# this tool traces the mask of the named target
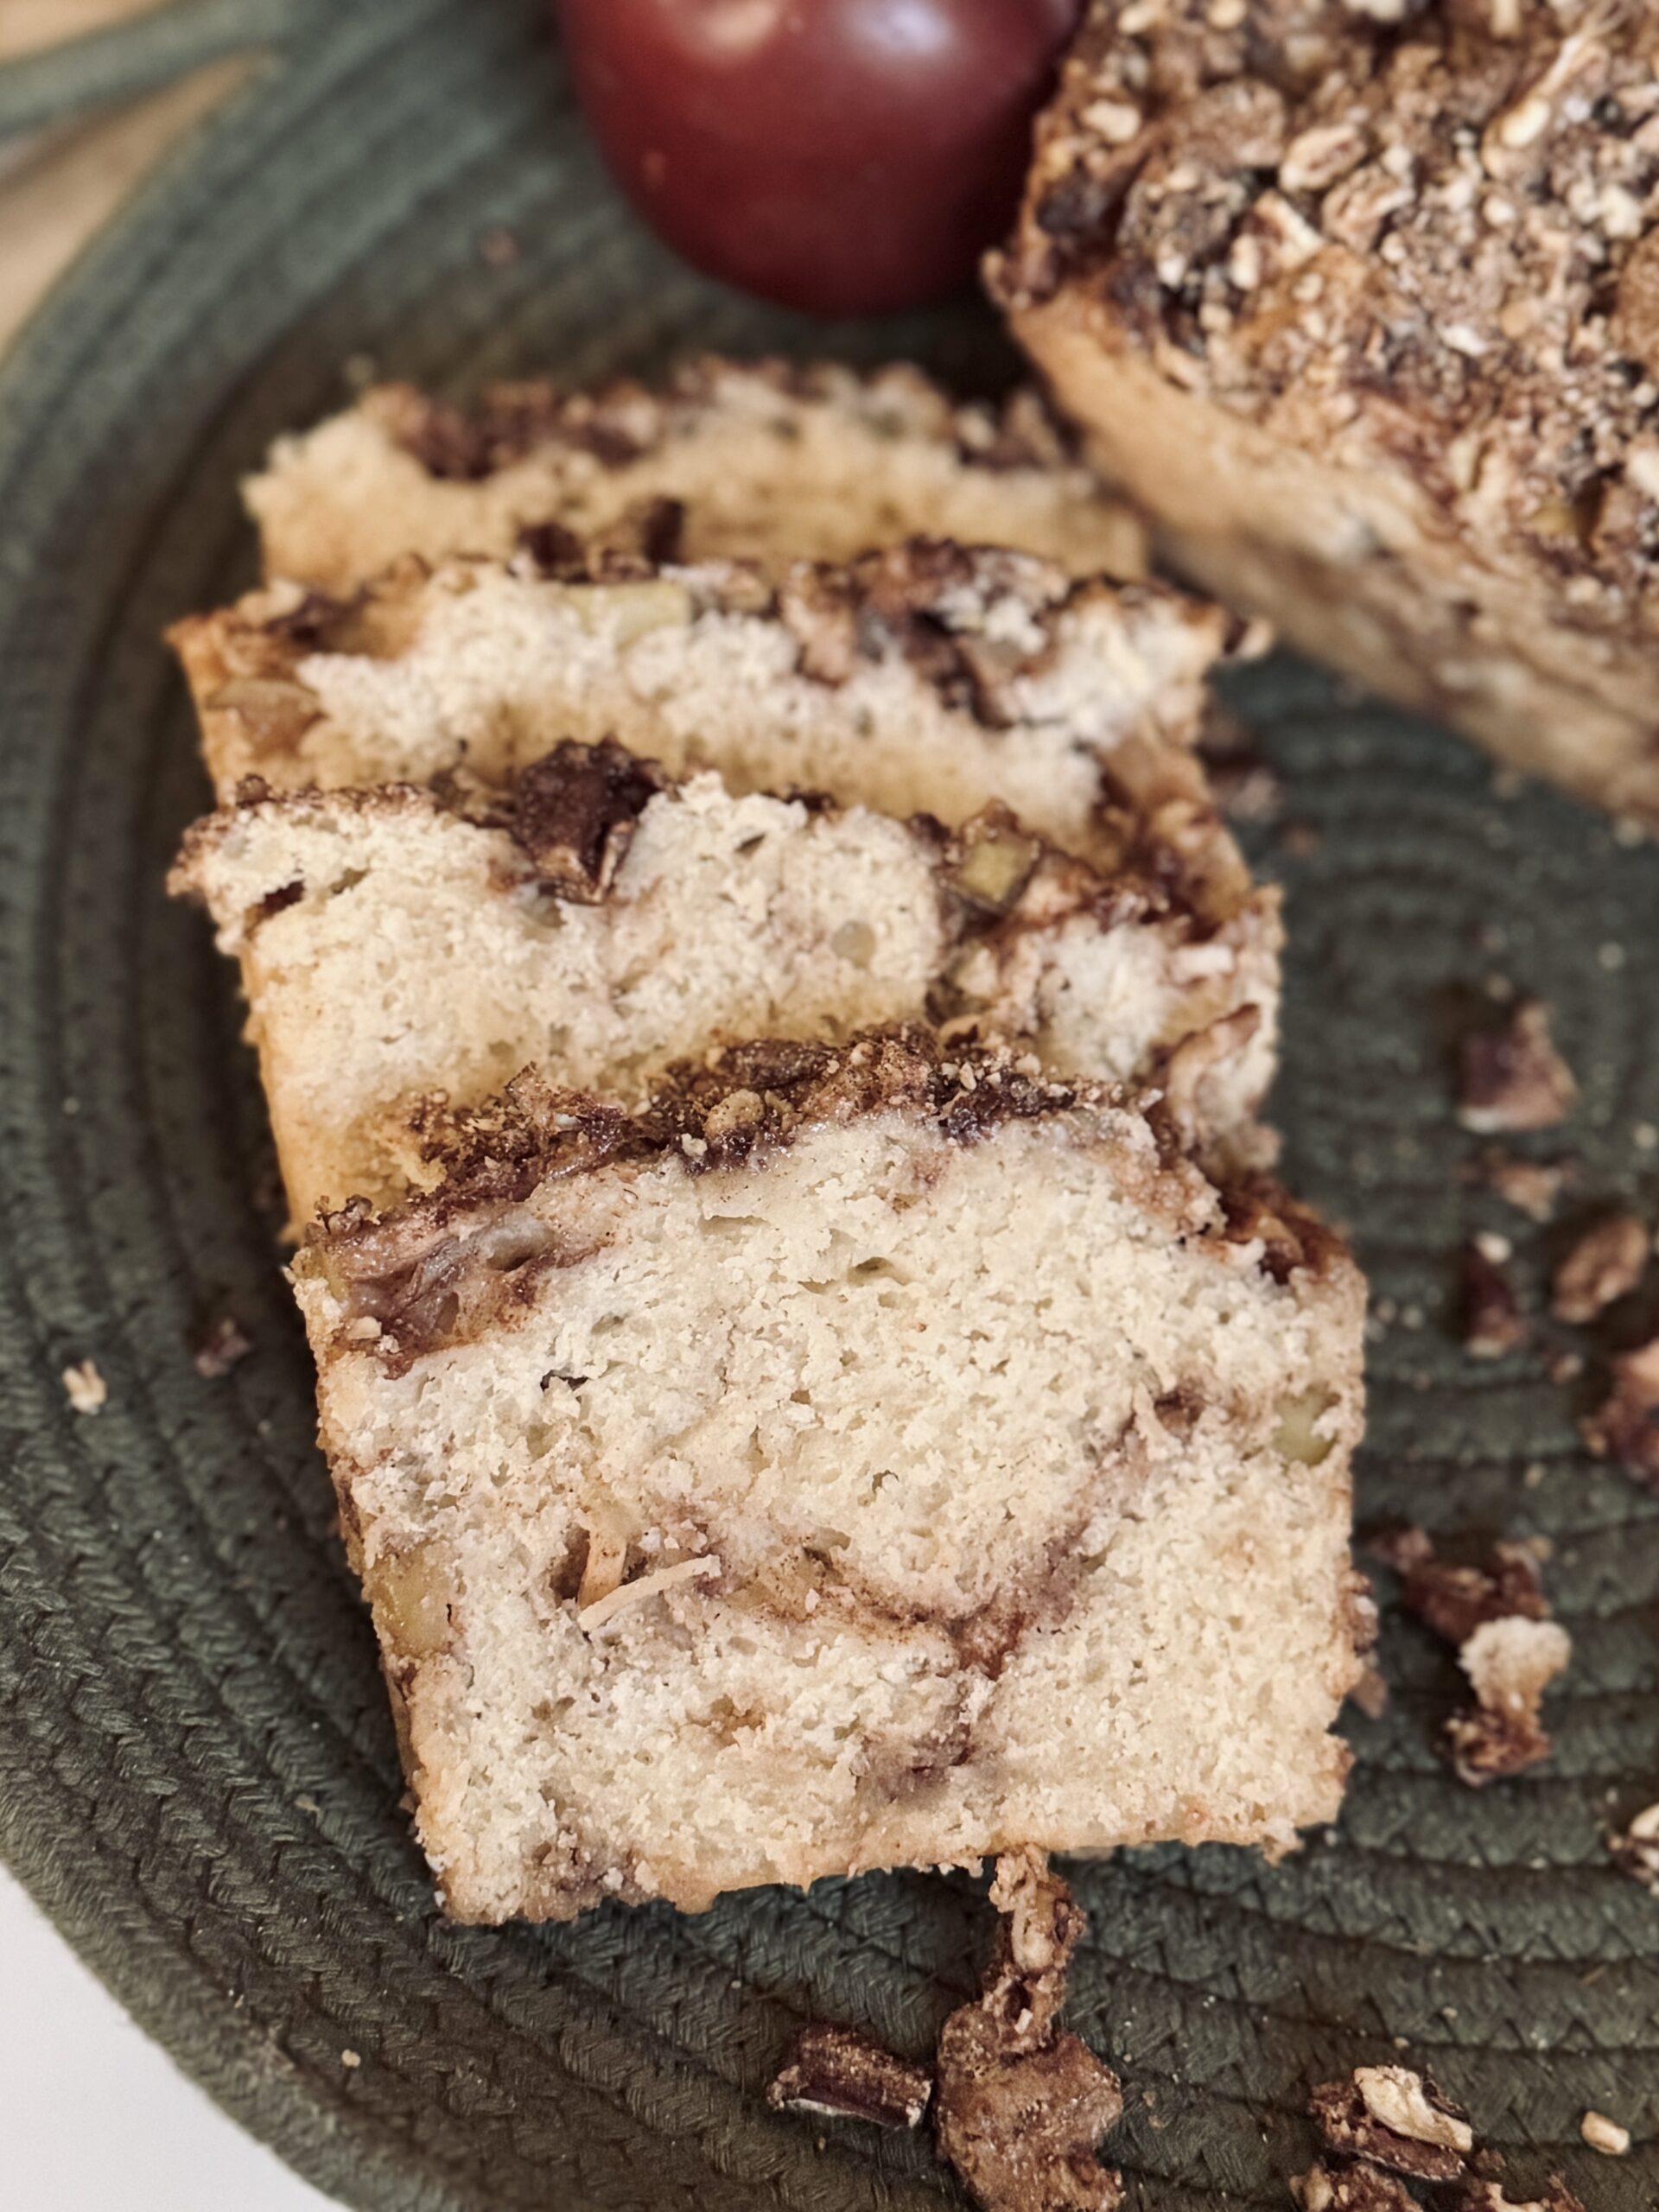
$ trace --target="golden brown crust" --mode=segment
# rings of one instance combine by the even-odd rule
[[[963,464],[995,470],[1062,467],[1074,460],[1064,433],[1030,391],[1017,392],[1000,404],[954,402],[919,369],[900,363],[861,376],[837,365],[766,358],[735,367],[713,355],[682,364],[660,389],[623,378],[588,392],[567,392],[544,378],[487,386],[472,409],[454,408],[400,383],[375,388],[364,399],[365,412],[435,478],[477,481],[546,446],[562,446],[587,453],[605,467],[624,467],[718,412],[731,380],[770,386],[785,402],[850,405],[893,435],[922,432],[950,444]]]
[[[1019,235],[995,278],[1005,303],[1026,308],[1062,291],[1103,303],[1115,330],[1173,382],[1336,464],[1403,469],[1459,529],[1505,540],[1552,593],[1562,623],[1612,632],[1659,622],[1649,584],[1659,526],[1659,239],[1646,227],[1659,171],[1659,16],[1636,0],[1409,0],[1363,9],[1343,0],[1249,0],[1222,29],[1202,0],[1096,0],[1039,137]]]

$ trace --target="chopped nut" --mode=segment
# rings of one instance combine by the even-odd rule
[[[1550,1221],[1562,1186],[1573,1173],[1569,1165],[1528,1160],[1494,1147],[1487,1149],[1465,1173],[1465,1180],[1484,1183],[1505,1203],[1538,1224]]]
[[[951,2013],[940,2033],[934,2113],[938,2146],[984,2212],[1116,2212],[1123,2199],[1121,2176],[1096,2161],[1097,2139],[1120,2118],[1123,2102],[1117,2078],[1075,2035],[1055,2031],[1068,1962],[1086,1923],[1066,1888],[1037,1853],[1000,1859],[991,1895],[1004,1916],[980,1999]]]
[[[1552,1310],[1557,1319],[1570,1324],[1588,1323],[1637,1286],[1647,1268],[1650,1241],[1644,1224],[1633,1216],[1621,1213],[1599,1223],[1581,1236],[1557,1268],[1554,1275]]]
[[[1415,2177],[1447,2182],[1461,2176],[1474,2139],[1465,2113],[1445,2098],[1430,2079],[1402,2066],[1357,2068],[1350,2078],[1321,2084],[1311,2093],[1310,2111],[1329,2149]]]
[[[804,2027],[795,2037],[789,2060],[766,2089],[771,2107],[835,2118],[857,2119],[886,2127],[916,2128],[926,2108],[933,2088],[931,2075],[850,2028],[822,2022]]]
[[[1658,1338],[1613,1360],[1611,1389],[1601,1406],[1581,1424],[1581,1433],[1589,1449],[1598,1457],[1611,1457],[1648,1487],[1659,1492],[1659,1341]]]
[[[1572,1647],[1567,1633],[1554,1623],[1512,1618],[1483,1623],[1463,1645],[1459,1658],[1476,1692],[1478,1711],[1453,1716],[1446,1724],[1446,1744],[1459,1778],[1473,1788],[1524,1770],[1548,1758],[1552,1744],[1541,1725],[1540,1712],[1544,1688],[1569,1664]]]
[[[1346,2166],[1317,2164],[1304,2173],[1291,2177],[1288,2186],[1301,2212],[1418,2212],[1417,2202],[1402,2180],[1370,2164],[1362,2163]]]
[[[1526,1341],[1529,1326],[1521,1310],[1518,1297],[1503,1268],[1490,1255],[1478,1238],[1465,1246],[1459,1262],[1463,1346],[1471,1358],[1488,1359],[1506,1357]]]
[[[1607,1837],[1607,1848],[1618,1867],[1642,1886],[1659,1893],[1659,1802],[1653,1803],[1635,1815],[1625,1828]]]
[[[1459,1118],[1465,1128],[1483,1135],[1551,1128],[1563,1121],[1577,1099],[1576,1082],[1550,1039],[1548,1010],[1536,1001],[1523,1001],[1515,1007],[1505,1027],[1465,1036],[1461,1050]]]
[[[1560,2175],[1550,2176],[1542,2197],[1524,2202],[1510,2199],[1496,2180],[1471,2178],[1463,2183],[1450,2205],[1448,2212],[1586,2212],[1582,2202]]]
[[[72,1408],[79,1414],[88,1415],[98,1414],[108,1399],[107,1386],[94,1362],[88,1357],[62,1370],[60,1380]]]
[[[1372,1540],[1367,1549],[1402,1577],[1402,1603],[1447,1643],[1461,1647],[1483,1624],[1506,1618],[1543,1620],[1550,1616],[1533,1551],[1522,1545],[1499,1541],[1483,1556],[1471,1563],[1456,1563],[1438,1558],[1432,1539],[1419,1527],[1389,1532]]]
[[[514,782],[507,826],[545,883],[559,898],[594,904],[606,898],[646,807],[664,785],[658,768],[607,739],[592,747],[567,740],[522,770]]]
[[[1580,2135],[1589,2147],[1605,2156],[1622,2157],[1629,2152],[1632,2139],[1630,2131],[1604,2114],[1593,2109],[1585,2112],[1580,2122]]]
[[[227,1314],[215,1319],[199,1335],[191,1356],[196,1372],[206,1380],[221,1379],[253,1351],[252,1343],[234,1318]]]
[[[1285,191],[1322,191],[1356,168],[1366,154],[1364,134],[1352,124],[1344,123],[1312,127],[1294,137],[1287,147],[1279,168],[1279,183]]]

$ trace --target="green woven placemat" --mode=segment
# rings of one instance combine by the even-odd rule
[[[760,2094],[795,2024],[812,2014],[853,2019],[914,2053],[971,1986],[988,1914],[974,1883],[903,1875],[729,1900],[702,1919],[608,1910],[568,1930],[455,1931],[438,1921],[403,1817],[391,1727],[314,1446],[308,1369],[255,1192],[267,1163],[262,1112],[227,970],[160,886],[179,830],[207,796],[162,626],[251,575],[233,483],[275,431],[336,405],[365,363],[454,389],[538,365],[580,378],[702,346],[918,353],[970,381],[1005,376],[1007,357],[982,313],[816,330],[706,286],[643,238],[600,177],[569,111],[538,9],[505,0],[361,0],[317,18],[96,246],[0,376],[0,1848],[100,1974],[195,2076],[319,2184],[360,2207],[501,2212],[540,2206],[917,2212],[957,2201],[920,2145],[769,2115]],[[1286,779],[1287,823],[1257,834],[1258,859],[1287,883],[1293,949],[1282,1113],[1293,1176],[1349,1225],[1396,1323],[1377,1336],[1363,1511],[1551,1536],[1550,1585],[1577,1644],[1548,1770],[1475,1796],[1447,1777],[1430,1744],[1457,1686],[1446,1658],[1408,1621],[1385,1625],[1391,1712],[1351,1727],[1359,1760],[1344,1822],[1276,1870],[1233,1851],[1129,1853],[1075,1876],[1093,1921],[1071,2012],[1129,2083],[1129,2113],[1114,2143],[1144,2207],[1278,2206],[1310,2146],[1300,2111],[1307,2082],[1404,2044],[1469,2104],[1523,2183],[1564,2164],[1596,2212],[1659,2201],[1659,1907],[1606,1862],[1600,1827],[1659,1794],[1659,1504],[1577,1449],[1574,1398],[1524,1361],[1471,1367],[1447,1330],[1453,1245],[1467,1227],[1518,1228],[1522,1275],[1538,1283],[1565,1230],[1533,1230],[1462,1184],[1449,1074],[1454,1036],[1494,971],[1548,997],[1585,1097],[1571,1131],[1581,1200],[1656,1201],[1659,1158],[1635,1133],[1659,1121],[1659,859],[1548,794],[1497,797],[1488,765],[1452,741],[1279,661],[1239,683],[1236,700]],[[229,1310],[257,1348],[226,1381],[199,1378],[186,1346],[201,1321]],[[1613,2113],[1640,2140],[1618,2164],[1577,2145],[1586,2106]],[[110,1386],[98,1417],[71,1413],[58,1374],[91,1356]],[[499,228],[520,242],[516,261],[479,248]]]

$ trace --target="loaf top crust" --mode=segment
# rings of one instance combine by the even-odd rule
[[[1441,525],[1548,582],[1562,620],[1591,630],[1651,629],[1659,615],[1650,586],[1659,530],[1659,11],[1617,0],[1096,0],[1044,120],[1015,242],[991,267],[993,289],[1016,312],[1065,295],[1088,302],[1099,329],[1149,358],[1168,378],[1311,454],[1409,476]]]

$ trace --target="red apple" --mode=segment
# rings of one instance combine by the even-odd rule
[[[556,0],[565,47],[582,104],[614,175],[647,222],[697,267],[769,299],[825,314],[864,313],[920,305],[953,292],[970,280],[980,253],[1008,227],[1028,157],[1031,119],[1051,86],[1058,57],[1081,12],[1080,0]]]

